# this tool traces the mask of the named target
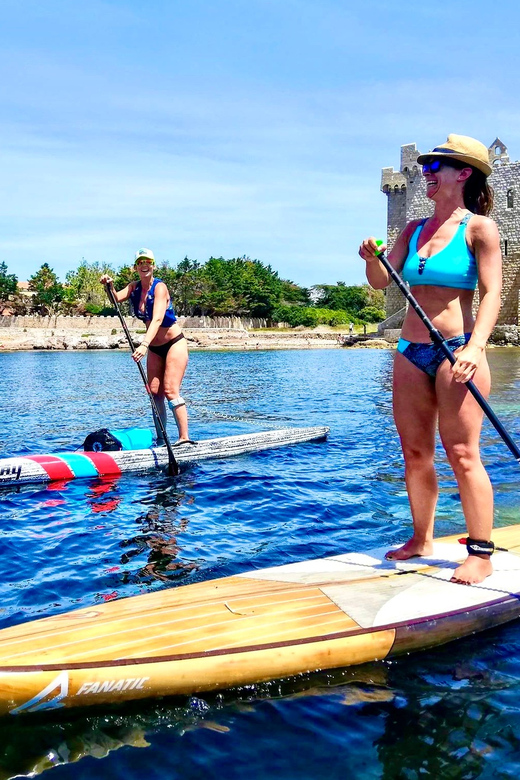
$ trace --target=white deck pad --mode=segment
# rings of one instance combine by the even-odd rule
[[[379,548],[363,553],[351,553],[328,558],[305,561],[248,573],[241,576],[269,581],[289,582],[294,584],[319,585],[322,592],[363,628],[390,625],[481,605],[506,596],[520,594],[520,557],[506,552],[498,552],[493,555],[494,573],[479,585],[467,586],[450,582],[454,570],[467,556],[465,547],[457,543],[438,543],[434,544],[433,555],[413,558],[406,561],[389,561],[383,557],[388,548]]]

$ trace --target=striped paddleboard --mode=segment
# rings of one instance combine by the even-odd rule
[[[455,567],[467,556],[456,536],[436,540],[433,555],[404,562],[385,561],[381,549],[335,556],[270,568],[124,599],[0,630],[0,714],[15,714],[196,692],[244,685],[319,670],[337,668],[382,659],[442,644],[517,618],[520,613],[520,524],[493,532],[494,543],[507,550],[494,553],[495,573],[478,586],[462,586],[449,581]]]
[[[117,476],[125,472],[143,472],[166,468],[168,464],[168,455],[166,447],[154,447],[143,450],[127,450],[108,452],[78,452],[43,455],[20,456],[0,459],[0,487],[81,478],[93,478],[103,476]],[[174,448],[175,457],[179,464],[227,457],[315,440],[325,439],[329,432],[329,427],[290,428],[202,440],[195,445],[184,444]]]

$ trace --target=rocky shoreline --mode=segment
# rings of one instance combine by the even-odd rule
[[[184,325],[183,330],[190,348],[196,350],[242,350],[332,348],[375,348],[382,349],[395,348],[400,330],[386,330],[381,334],[357,334],[350,336],[348,332],[333,330],[322,325],[314,329],[274,330],[239,327],[191,327]],[[101,318],[84,319],[78,318],[65,326],[60,323],[53,325],[50,321],[38,323],[27,323],[27,327],[20,327],[17,323],[8,327],[0,327],[0,351],[59,350],[65,351],[78,350],[93,350],[128,349],[127,341],[120,323],[116,327],[113,317],[108,320]],[[507,346],[520,347],[520,326],[496,326],[490,339],[490,346]],[[136,344],[140,343],[144,335],[142,323],[129,317],[127,324]]]
[[[190,349],[211,350],[249,350],[272,349],[333,348],[368,346],[374,348],[388,348],[393,346],[384,339],[358,335],[351,337],[347,334],[320,328],[313,330],[277,331],[257,331],[233,328],[183,328]],[[111,328],[109,332],[78,333],[77,329],[53,328],[11,328],[0,329],[0,351],[57,350],[67,351],[82,350],[128,349],[128,344],[122,329]],[[129,328],[136,345],[145,335],[135,328]]]

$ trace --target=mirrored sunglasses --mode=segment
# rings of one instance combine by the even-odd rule
[[[436,173],[440,170],[442,166],[446,164],[443,160],[435,159],[430,162],[425,162],[422,167],[423,174]]]
[[[140,258],[135,261],[135,266],[146,265],[154,265],[154,261],[150,259],[143,257],[144,258]]]
[[[458,160],[443,158],[437,158],[423,164],[422,169],[423,174],[432,173],[436,173],[443,167],[450,167],[459,170],[471,166]]]

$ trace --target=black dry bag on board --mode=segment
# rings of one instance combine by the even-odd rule
[[[114,451],[119,451],[123,449],[122,444],[108,429],[104,428],[88,434],[83,444],[83,450],[89,452]]]

